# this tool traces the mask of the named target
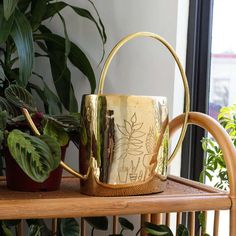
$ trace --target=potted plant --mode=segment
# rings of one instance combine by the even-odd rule
[[[71,139],[77,144],[78,136],[85,137],[80,135],[80,123],[79,114],[75,113],[64,115],[47,115],[38,111],[34,103],[32,95],[25,89],[17,85],[11,85],[6,88],[4,93],[5,97],[0,97],[0,143],[5,157],[6,165],[6,177],[8,187],[17,190],[29,191],[50,190],[55,190],[59,188],[62,170],[59,166],[61,159],[64,159],[66,147]],[[36,126],[42,135],[32,132],[25,118],[20,112],[22,111],[26,114],[25,108],[29,110]]]
[[[29,168],[29,163],[21,163],[14,157],[17,163],[26,174],[36,181],[43,182],[50,172],[58,166],[59,154],[58,144],[51,140],[53,138],[60,141],[60,145],[65,146],[73,132],[78,132],[78,114],[69,114],[78,112],[78,106],[71,80],[71,74],[67,63],[70,63],[84,74],[90,82],[91,92],[94,92],[96,85],[94,72],[90,63],[84,52],[75,44],[71,42],[67,33],[66,23],[61,12],[64,8],[70,8],[72,12],[91,21],[97,28],[102,40],[103,48],[106,41],[106,36],[104,27],[93,2],[89,0],[89,2],[95,11],[96,15],[95,17],[87,10],[79,7],[73,6],[63,1],[45,0],[0,0],[0,90],[1,130],[0,135],[3,142],[2,149],[13,154],[13,142],[20,136],[20,144],[23,144],[23,135],[24,137],[26,146],[26,140],[33,144],[33,140],[29,133],[29,129],[21,113],[19,108],[25,108],[29,109],[39,128],[42,133],[48,135],[50,140],[44,140],[50,150],[50,145],[58,147],[54,150],[57,157],[57,161],[47,160],[49,166],[45,167],[48,173],[43,177],[36,173],[37,166],[35,161],[34,168],[26,170],[25,168]],[[53,81],[55,86],[56,94],[51,90],[46,83],[46,79],[34,71],[33,65],[38,57],[42,57],[49,62]],[[46,25],[47,20],[57,16],[61,22],[64,32],[64,37],[52,32]],[[49,115],[38,112],[32,98],[31,94],[38,95],[39,100],[43,102],[45,113]],[[73,128],[68,127],[68,122],[75,122]],[[37,141],[34,145],[39,145],[38,137],[33,136]],[[59,116],[63,112],[67,112],[67,116]],[[12,162],[7,162],[7,166],[13,166]],[[60,152],[64,152],[65,147],[60,150]],[[54,138],[59,135],[59,139]],[[12,160],[7,157],[7,161]],[[36,174],[38,177],[32,177]],[[42,147],[41,151],[45,151]]]

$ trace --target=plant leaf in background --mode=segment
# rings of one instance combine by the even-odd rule
[[[153,236],[157,235],[158,236],[173,236],[173,234],[168,226],[164,225],[157,225],[147,222],[144,223],[144,228],[146,233],[151,236],[153,235]]]
[[[68,57],[72,64],[82,72],[88,79],[90,83],[92,94],[95,90],[96,86],[96,81],[94,72],[90,63],[87,57],[83,52],[78,46],[71,42],[71,49],[69,54]],[[40,34],[35,34],[34,36],[35,40],[44,40],[53,44],[53,48],[51,44],[49,48],[48,47],[49,53],[54,53],[52,52],[58,51],[65,52],[65,39],[62,37],[58,35],[51,33],[46,32],[44,27],[42,28],[41,26],[40,30],[44,33]],[[59,66],[62,67],[62,65]]]
[[[4,97],[0,97],[0,109],[3,111],[7,111],[9,116],[11,117],[15,117],[21,114],[20,110],[12,104],[5,99]]]
[[[31,4],[31,16],[30,20],[33,32],[34,31],[36,31],[41,23],[44,15],[46,12],[47,7],[46,0],[33,0]]]
[[[25,12],[29,6],[31,2],[31,0],[19,0],[17,5],[18,7],[21,11],[21,12]]]
[[[108,229],[108,218],[104,216],[105,217],[86,217],[85,220],[94,228],[98,230],[102,230],[104,231]]]
[[[44,83],[44,88],[43,93],[46,98],[48,109],[48,114],[53,115],[60,114],[62,111],[62,105],[59,99],[52,91],[47,85],[48,84]]]
[[[51,230],[49,229],[43,219],[27,219],[26,221],[28,226],[34,228],[32,229],[36,228],[40,228],[40,234],[41,232],[40,236],[51,236],[52,234]],[[34,236],[33,234],[32,236]]]
[[[71,112],[77,112],[78,110],[78,104],[74,93],[74,89],[72,84],[71,81],[71,73],[66,64],[65,60],[65,56],[64,52],[51,50],[50,54],[50,58],[51,70],[54,82],[55,87],[59,96],[60,100],[66,109]]]
[[[13,236],[13,234],[9,228],[3,223],[2,223],[1,227],[2,227],[4,234],[4,236]]]
[[[45,142],[48,146],[51,152],[52,156],[52,163],[51,167],[52,169],[56,169],[58,166],[60,162],[61,158],[61,147],[59,143],[60,142],[55,141],[55,139],[54,138],[44,134],[45,135],[40,135],[39,138]]]
[[[14,130],[9,133],[7,140],[7,144],[10,152],[13,157],[24,172],[32,179],[37,182],[41,182],[45,181],[48,177],[51,171],[54,170],[55,164],[55,160],[54,160],[50,149],[46,143],[42,140],[37,137],[30,135],[19,130]],[[58,163],[57,167],[60,164]]]
[[[4,110],[5,111],[0,111],[0,130],[3,131],[5,130],[7,122],[7,115],[8,115],[6,111]]]
[[[66,25],[64,18],[59,12],[58,14],[62,22],[64,31],[65,39],[65,62],[67,65],[67,59],[70,52],[71,47],[71,43],[68,36]]]
[[[10,33],[14,19],[14,15],[12,15],[7,21],[4,17],[3,12],[3,8],[1,4],[0,7],[0,27],[1,31],[0,36],[0,44],[6,41]]]
[[[5,89],[5,95],[6,99],[17,107],[22,108],[22,107],[27,109],[31,111],[37,111],[36,107],[33,100],[33,96],[25,89],[19,86],[15,85],[10,85],[9,87]]]
[[[130,221],[123,217],[119,217],[119,219],[118,219],[122,229],[120,235],[123,231],[124,230],[129,230],[133,231],[134,230],[134,226]]]
[[[80,228],[78,222],[73,218],[68,218],[66,219],[61,219],[60,228],[60,230],[61,236],[80,236]]]
[[[68,144],[69,140],[69,137],[66,131],[59,126],[59,125],[54,122],[50,120],[48,120],[45,125],[44,128],[43,132],[47,135],[54,138],[60,145],[60,146],[64,146]]]
[[[68,6],[72,8],[74,12],[82,17],[84,17],[88,19],[94,23],[98,31],[102,41],[103,45],[103,47],[107,40],[105,29],[98,12],[93,2],[91,1],[89,1],[90,3],[93,7],[98,17],[98,23],[96,20],[88,10],[83,8],[76,7],[68,4],[64,2],[59,2],[51,3],[47,5],[47,10],[43,18],[45,20],[49,18],[54,16],[55,14],[59,12],[63,9]]]
[[[5,19],[8,20],[11,16],[15,10],[16,6],[17,6],[18,0],[3,0],[4,14]]]
[[[10,34],[16,46],[19,59],[19,78],[16,82],[24,88],[27,84],[31,76],[34,62],[34,48],[32,32],[31,26],[25,15],[21,13],[17,8],[15,11],[14,20],[14,22],[12,26],[12,29]]]
[[[177,227],[177,235],[180,236],[189,236],[189,230],[186,228],[187,227],[182,224],[179,224]]]
[[[41,236],[40,227],[41,226],[35,225],[30,225],[29,230],[29,234],[27,235],[32,236]]]

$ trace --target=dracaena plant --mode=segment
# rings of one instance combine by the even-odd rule
[[[78,131],[77,115],[71,115],[69,114],[78,112],[78,106],[71,80],[70,64],[83,73],[89,81],[91,88],[91,92],[94,92],[96,85],[95,75],[92,67],[85,53],[74,43],[70,41],[66,26],[66,22],[61,12],[63,9],[68,8],[80,18],[85,18],[95,25],[101,38],[103,47],[101,59],[103,58],[106,39],[105,30],[97,10],[93,2],[88,0],[94,12],[94,16],[87,10],[77,6],[73,6],[63,1],[53,0],[0,0],[0,108],[1,112],[0,129],[0,139],[10,150],[16,160],[19,144],[22,155],[28,145],[32,146],[31,154],[34,158],[34,161],[27,163],[17,161],[18,163],[31,178],[41,182],[46,178],[50,171],[58,165],[59,156],[58,145],[51,138],[59,138],[59,145],[65,144],[68,139],[68,135]],[[39,120],[41,131],[51,137],[32,137],[23,130],[25,122],[20,114],[19,109],[23,107],[29,109],[33,116],[36,122]],[[55,93],[47,86],[45,78],[34,70],[34,65],[38,57],[42,57],[48,62],[51,73],[51,79],[54,83]],[[64,30],[64,36],[59,35],[47,28],[47,21],[52,19],[55,16]],[[38,95],[37,101],[41,100],[44,105],[44,113],[52,115],[57,115],[57,117],[50,117],[38,112],[32,100],[32,93]],[[65,116],[60,116],[61,112],[67,112],[69,115]],[[72,129],[68,126],[70,121],[74,126]],[[8,133],[13,127],[19,128]],[[42,148],[46,142],[48,148]],[[56,156],[54,159],[48,158],[52,155]],[[42,167],[42,160],[46,163]],[[34,151],[40,151],[40,154]]]
[[[71,112],[77,112],[78,106],[74,91],[73,85],[71,82],[71,74],[69,64],[71,64],[85,75],[89,82],[91,87],[91,92],[94,92],[96,85],[95,75],[92,67],[85,53],[74,43],[70,41],[66,26],[66,22],[61,12],[64,8],[70,8],[71,12],[90,21],[95,25],[101,38],[103,48],[102,59],[104,54],[104,45],[106,41],[106,36],[104,27],[93,2],[88,0],[95,13],[95,17],[86,9],[76,6],[72,6],[64,1],[52,0],[0,0],[0,94],[3,95],[6,87],[10,84],[15,83],[25,88],[30,91],[35,91],[43,102],[47,113],[53,114],[57,114],[61,112],[63,108]],[[51,70],[51,76],[54,83],[57,95],[46,85],[45,80],[42,76],[34,71],[35,58],[42,57],[49,62]],[[65,32],[63,37],[51,31],[47,26],[47,20],[50,20],[56,16]],[[34,83],[32,78],[36,76],[41,82]]]

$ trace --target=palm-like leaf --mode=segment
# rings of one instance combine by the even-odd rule
[[[40,182],[45,181],[48,177],[51,171],[55,169],[59,165],[59,161],[56,165],[54,157],[50,148],[44,141],[39,138],[20,131],[21,130],[13,130],[8,136],[7,140],[7,144],[10,152],[12,156],[21,168],[29,177],[35,181]],[[50,142],[57,142],[52,139]],[[55,153],[55,149],[54,151],[53,153]],[[59,153],[59,151],[56,152]],[[58,158],[55,159],[58,160]]]
[[[14,16],[11,16],[7,21],[4,17],[2,4],[1,6],[0,4],[0,27],[1,31],[0,38],[0,44],[6,41],[10,33],[12,26],[14,18]]]
[[[87,57],[84,53],[78,46],[73,43],[71,43],[71,49],[69,54],[68,57],[72,64],[82,72],[88,79],[90,83],[92,93],[95,91],[96,83],[95,75],[93,71],[92,67]],[[58,35],[51,33],[46,32],[43,30],[44,32],[41,34],[34,35],[35,40],[44,40],[47,42],[53,43],[54,47],[58,47],[55,49],[65,52],[65,39]]]
[[[19,86],[15,85],[12,85],[5,89],[5,95],[6,99],[17,107],[24,108],[25,108],[31,111],[36,111],[36,108],[33,99],[32,95],[25,89]]]
[[[4,12],[4,16],[7,21],[10,18],[14,11],[17,5],[18,1],[19,0],[3,0]]]
[[[27,84],[29,79],[30,79],[34,62],[34,49],[32,31],[30,24],[24,14],[22,13],[17,9],[15,11],[14,22],[12,26],[11,35],[12,39],[13,39],[17,49],[19,60],[19,80],[16,82],[24,88]]]

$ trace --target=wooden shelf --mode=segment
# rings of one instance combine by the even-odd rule
[[[122,197],[94,197],[83,195],[79,193],[79,179],[72,177],[64,177],[61,186],[61,190],[52,192],[36,192],[34,193],[13,191],[8,189],[4,179],[0,183],[0,219],[8,219],[47,218],[63,218],[70,217],[93,216],[109,215],[132,214],[160,213],[163,212],[180,212],[188,211],[229,209],[231,206],[231,201],[227,192],[220,191],[196,182],[173,176],[168,176],[167,190],[162,193],[149,195]]]

